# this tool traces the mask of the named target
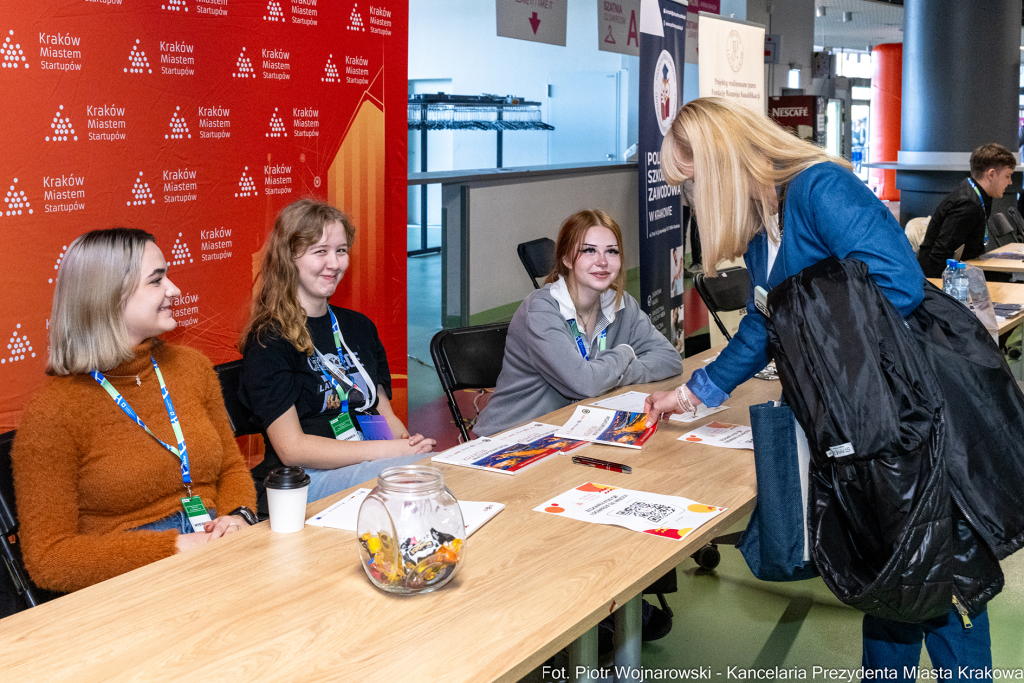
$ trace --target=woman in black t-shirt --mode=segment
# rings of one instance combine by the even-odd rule
[[[285,465],[302,465],[311,477],[309,500],[316,500],[377,476],[384,468],[415,462],[431,451],[436,442],[419,434],[411,436],[392,409],[390,373],[385,353],[372,320],[359,313],[327,304],[349,265],[349,250],[356,230],[340,210],[323,203],[303,198],[282,210],[266,245],[248,323],[240,340],[243,354],[240,399],[255,415],[266,440],[266,456],[252,472],[259,482],[273,468]]]

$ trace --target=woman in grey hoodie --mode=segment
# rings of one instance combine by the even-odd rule
[[[489,436],[579,400],[604,394],[617,387],[660,380],[683,372],[680,355],[640,309],[636,300],[625,291],[625,272],[622,266],[622,236],[618,224],[602,210],[583,210],[572,215],[562,224],[556,243],[556,261],[544,287],[531,293],[522,303],[510,323],[502,368],[493,397],[481,413],[475,433]]]

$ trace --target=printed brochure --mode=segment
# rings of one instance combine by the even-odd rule
[[[577,406],[572,417],[555,435],[559,437],[581,440],[597,443],[639,449],[656,430],[658,426],[646,427],[646,413],[611,410],[589,406]]]
[[[723,512],[727,508],[702,504],[682,497],[650,493],[587,482],[535,508],[535,511],[593,523],[619,526],[636,531],[682,541],[695,530]]]
[[[357,530],[358,511],[363,501],[372,489],[361,488],[307,520],[307,524],[353,531]],[[505,508],[504,504],[491,502],[461,501],[459,503],[466,527],[467,537],[471,535],[488,521]]]

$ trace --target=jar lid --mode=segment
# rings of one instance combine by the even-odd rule
[[[273,469],[264,480],[264,485],[269,489],[295,489],[304,487],[309,485],[310,481],[309,476],[302,467],[294,466]]]

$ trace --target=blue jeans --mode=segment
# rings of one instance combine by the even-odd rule
[[[179,531],[180,534],[189,534],[194,532],[193,528],[184,510],[178,510],[170,515],[161,519],[131,529],[131,531],[164,531],[173,529]],[[216,509],[208,509],[211,520],[216,518]]]
[[[935,670],[943,670],[942,680],[990,680],[992,663],[989,621],[986,609],[971,620],[973,627],[967,630],[954,608],[947,615],[916,623],[903,623],[866,615],[863,621],[863,667],[868,669],[896,671],[894,678],[876,676],[875,680],[896,681],[903,683],[914,683],[917,678],[916,670],[920,661],[921,647],[923,639]]]
[[[428,456],[422,455],[412,455],[408,456],[379,459],[333,469],[320,470],[309,468],[305,468],[306,473],[310,476],[311,480],[308,493],[307,502],[312,502],[344,490],[368,480],[372,480],[370,487],[376,486],[376,477],[385,469],[392,467],[413,464]]]

